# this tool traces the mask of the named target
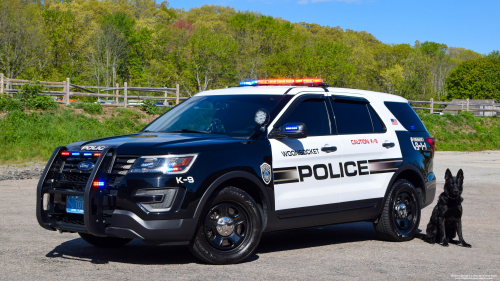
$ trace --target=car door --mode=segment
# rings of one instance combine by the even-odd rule
[[[387,130],[384,123],[367,99],[362,98],[337,95],[332,95],[330,99],[335,117],[337,129],[343,150],[343,168],[344,176],[342,180],[342,202],[352,202],[355,206],[357,201],[384,197],[386,189],[393,174],[402,163],[402,159],[397,137],[393,130]]]
[[[299,139],[270,139],[273,158],[273,177],[275,201],[275,209],[279,210],[338,203],[341,195],[339,164],[341,160],[341,139],[337,134],[331,110],[327,103],[325,94],[303,94],[295,97],[277,118],[270,128],[277,128],[287,123],[294,122],[300,122],[306,125],[308,132],[308,137]]]

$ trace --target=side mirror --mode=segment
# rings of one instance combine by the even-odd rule
[[[281,139],[282,138],[291,139],[295,139],[306,138],[307,136],[307,128],[305,124],[304,123],[300,123],[296,122],[298,123],[287,123],[282,126],[278,128],[274,128],[269,134],[269,138]]]

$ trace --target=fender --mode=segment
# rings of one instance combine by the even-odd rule
[[[224,182],[231,179],[236,178],[244,178],[250,180],[259,187],[260,190],[264,195],[268,210],[271,210],[270,205],[269,197],[267,193],[263,184],[253,175],[247,172],[241,171],[233,171],[225,174],[216,179],[207,189],[204,193],[198,204],[194,214],[193,218],[198,218],[200,217],[204,207],[210,197],[217,188]]]
[[[425,187],[425,183],[424,178],[422,174],[419,169],[412,165],[408,164],[404,164],[394,173],[387,187],[383,201],[381,206],[385,206],[385,203],[388,198],[390,190],[396,179],[402,172],[409,170],[411,170],[417,173],[420,179],[420,183],[422,188],[423,195],[425,199],[425,191],[426,193]],[[382,209],[379,211],[382,212]],[[423,208],[423,206],[420,207]]]

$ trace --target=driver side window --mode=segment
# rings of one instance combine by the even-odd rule
[[[309,100],[302,101],[288,116],[285,120],[284,124],[292,122],[302,122],[307,126],[308,136],[315,136],[330,135],[331,133],[330,119],[328,114],[325,100],[315,99],[307,99]]]

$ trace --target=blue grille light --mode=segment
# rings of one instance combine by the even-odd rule
[[[105,186],[105,182],[103,181],[99,181],[98,185],[100,186],[98,187],[104,187]]]
[[[410,126],[411,129],[415,129],[415,126],[413,125]]]
[[[84,152],[83,155],[85,157],[92,157],[93,155],[93,153],[89,152]]]
[[[80,153],[78,152],[73,152],[72,151],[71,156],[79,157],[80,155]]]
[[[295,131],[299,130],[299,127],[297,126],[287,126],[286,128],[285,126],[285,131]]]

